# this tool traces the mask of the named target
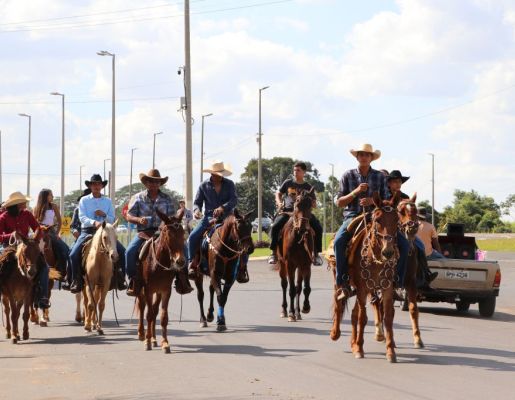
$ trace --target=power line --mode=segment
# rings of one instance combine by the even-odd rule
[[[179,99],[181,96],[164,96],[160,97],[135,98],[120,99],[116,99],[116,103],[121,102],[128,102],[151,101],[157,101],[166,100]],[[28,105],[33,104],[37,105],[46,104],[55,104],[55,102],[47,101],[30,101],[26,102],[0,102],[0,105]],[[110,99],[108,100],[86,100],[66,101],[66,104],[76,104],[99,103],[105,103],[113,101]]]

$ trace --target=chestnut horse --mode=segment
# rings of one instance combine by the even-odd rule
[[[172,288],[172,283],[178,272],[185,266],[184,247],[184,231],[181,221],[185,211],[181,211],[176,217],[169,217],[157,210],[156,211],[162,221],[160,229],[160,236],[156,239],[152,238],[142,261],[142,280],[143,286],[138,297],[139,317],[138,336],[141,341],[145,340],[145,350],[152,350],[152,346],[157,347],[155,327],[158,312],[161,305],[161,313],[160,317],[162,338],[161,347],[165,353],[170,353],[170,347],[167,336],[168,314],[168,306]],[[147,329],[145,334],[143,319],[146,304],[148,305],[147,316]]]
[[[374,192],[373,197],[375,208],[372,212],[371,222],[365,226],[364,234],[358,238],[355,245],[349,244],[349,268],[351,283],[356,289],[356,302],[352,312],[351,348],[355,358],[363,358],[364,330],[367,322],[366,307],[367,296],[370,295],[372,299],[381,299],[384,309],[384,324],[386,336],[386,359],[391,362],[396,362],[395,345],[393,334],[393,320],[394,316],[393,299],[393,289],[398,252],[396,242],[399,218],[396,208],[399,201],[398,193],[390,200],[381,200],[378,193]],[[335,297],[333,326],[331,332],[331,339],[336,340],[340,335],[340,326],[343,308]]]
[[[195,279],[195,283],[197,290],[197,297],[200,308],[200,327],[207,327],[207,322],[213,321],[214,317],[214,308],[213,304],[214,294],[216,291],[218,304],[217,327],[217,331],[221,332],[227,330],[224,311],[230,290],[236,278],[237,273],[241,263],[246,261],[246,255],[251,254],[254,250],[254,246],[251,235],[252,231],[252,226],[249,218],[252,212],[242,215],[241,216],[236,208],[233,215],[229,215],[220,226],[216,227],[212,235],[208,240],[209,244],[209,248],[207,253],[208,271],[210,278],[210,304],[207,319],[204,313],[203,301],[204,299],[203,280],[203,276],[199,273]],[[200,264],[198,268],[203,268]],[[224,282],[222,286],[222,279]]]
[[[2,297],[6,319],[6,339],[12,338],[12,343],[16,344],[20,339],[18,324],[22,305],[24,307],[23,314],[23,340],[27,340],[29,336],[28,319],[29,321],[29,307],[33,302],[35,281],[38,273],[38,266],[42,261],[39,245],[39,240],[29,239],[23,237],[16,233],[11,238],[15,241],[16,248],[9,246],[0,257],[0,293]]]
[[[102,318],[105,305],[105,299],[110,287],[113,271],[113,265],[118,259],[116,231],[115,228],[116,223],[112,225],[104,221],[101,226],[97,229],[91,241],[85,244],[82,255],[83,263],[85,270],[85,283],[83,291],[85,316],[84,321],[84,329],[90,333],[92,329],[96,329],[99,335],[103,335],[102,322]]]
[[[281,240],[278,253],[279,271],[283,296],[281,318],[288,316],[288,322],[294,322],[302,319],[300,307],[300,297],[302,290],[302,285],[304,281],[304,299],[302,313],[309,313],[310,309],[309,297],[311,290],[310,284],[311,270],[311,265],[313,260],[314,240],[314,232],[309,223],[314,196],[314,188],[308,191],[304,190],[297,194],[294,205],[294,210],[290,218],[284,226],[280,234]],[[289,291],[290,303],[289,312],[287,313],[288,304],[286,294],[289,283]]]

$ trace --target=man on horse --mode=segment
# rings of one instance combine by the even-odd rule
[[[130,296],[137,296],[141,288],[141,273],[137,269],[137,264],[140,248],[146,240],[151,238],[158,231],[161,221],[156,211],[158,210],[163,214],[167,216],[174,216],[174,208],[171,197],[159,189],[168,181],[168,177],[161,177],[160,172],[156,169],[151,169],[148,174],[140,173],[139,175],[141,183],[146,187],[146,189],[134,195],[130,200],[127,215],[127,221],[137,225],[138,234],[132,239],[127,248],[126,255],[127,275],[129,279],[129,287],[126,292]],[[176,289],[178,293],[183,294],[189,293],[193,290],[187,278],[186,265],[184,270],[179,273],[176,285]]]
[[[30,228],[34,232],[38,232],[37,240],[41,238],[41,233],[38,229],[39,225],[31,212],[26,209],[27,203],[31,199],[25,196],[20,192],[13,192],[2,205],[5,210],[0,216],[0,241],[4,247],[9,246],[13,233],[17,232],[24,237],[28,237]],[[40,288],[38,305],[42,310],[50,307],[48,299],[48,275],[49,271],[48,266],[44,260],[42,253],[38,259],[38,266],[39,282]]]
[[[94,174],[91,179],[85,181],[85,185],[91,190],[91,194],[85,196],[80,199],[78,213],[81,224],[81,231],[70,253],[70,257],[72,264],[72,283],[70,289],[71,293],[79,293],[82,289],[83,284],[82,277],[82,253],[83,245],[90,235],[94,234],[104,221],[111,224],[115,222],[115,211],[111,199],[102,195],[101,191],[107,184],[108,180],[103,180],[99,174]],[[125,249],[118,240],[117,243],[117,249],[120,260],[124,261],[125,255]],[[120,266],[124,275],[125,264],[123,261]],[[123,282],[119,283],[118,289],[124,287]]]
[[[346,253],[348,243],[352,237],[353,233],[347,230],[353,219],[372,210],[374,205],[372,194],[377,191],[382,199],[390,198],[385,176],[379,171],[371,168],[371,162],[380,158],[382,152],[373,149],[372,145],[364,144],[358,149],[353,149],[349,152],[358,160],[358,168],[346,171],[340,180],[340,187],[335,202],[338,207],[345,208],[343,222],[336,234],[334,242],[334,249],[336,261],[336,283],[338,288],[344,296],[349,297],[351,291],[349,281],[348,261]],[[409,250],[409,242],[400,232],[397,237],[397,245],[399,249],[399,258],[397,266],[397,271],[399,282],[403,281],[406,268],[407,255]]]
[[[232,174],[232,170],[221,161],[213,163],[211,167],[203,170],[203,171],[211,174],[210,178],[202,182],[199,187],[194,200],[193,212],[196,219],[200,219],[200,223],[193,229],[188,239],[188,258],[190,275],[190,279],[194,279],[198,272],[199,266],[194,260],[204,234],[212,225],[212,220],[222,220],[232,213],[237,204],[237,197],[234,182],[226,178]],[[237,282],[246,282],[247,260],[242,260],[237,276]],[[202,211],[203,207],[205,211],[202,217]]]
[[[183,209],[183,224],[185,231],[189,235],[191,232],[191,228],[190,223],[193,219],[193,214],[191,210],[186,207],[186,204],[184,199],[180,199],[179,204],[179,208],[178,212]]]
[[[286,179],[276,193],[275,199],[277,207],[279,211],[271,229],[271,240],[270,249],[273,251],[268,260],[269,264],[277,264],[277,248],[280,232],[290,217],[288,213],[292,212],[297,192],[304,190],[309,191],[313,187],[303,179],[307,169],[305,162],[295,162],[293,169],[293,179]],[[311,214],[309,222],[315,233],[315,246],[313,262],[314,266],[320,266],[323,262],[319,254],[322,250],[322,242],[323,228],[315,215]],[[317,206],[315,198],[313,202],[313,207]]]

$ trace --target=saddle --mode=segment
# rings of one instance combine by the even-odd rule
[[[92,242],[93,234],[88,234],[85,239],[83,243],[82,252],[82,262],[83,272],[85,269],[85,260],[87,255],[88,255],[91,248]]]
[[[149,247],[158,236],[159,236],[158,231],[154,231],[149,230],[145,231],[142,231],[138,232],[138,237],[145,240],[145,241],[140,248],[138,259],[141,262],[146,257],[148,253]]]

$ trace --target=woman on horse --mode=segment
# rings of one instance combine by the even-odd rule
[[[194,263],[195,256],[200,245],[203,235],[212,226],[212,219],[222,220],[232,213],[237,204],[237,197],[234,182],[226,178],[231,175],[232,171],[229,166],[225,166],[221,160],[213,163],[211,167],[202,170],[212,175],[200,184],[194,200],[193,212],[195,219],[200,219],[200,223],[193,229],[188,239],[188,261],[189,265],[190,279],[194,279],[197,274],[199,266]],[[245,281],[247,264],[247,260],[243,260],[242,264],[238,272],[237,279],[239,283]],[[205,211],[202,217],[202,211],[203,207]]]
[[[129,279],[129,286],[126,293],[130,296],[138,296],[141,286],[141,277],[137,270],[137,264],[139,252],[143,243],[157,232],[162,221],[157,214],[157,210],[167,216],[172,216],[175,214],[172,199],[169,195],[159,189],[168,181],[168,177],[161,177],[160,172],[156,169],[151,169],[148,174],[142,173],[139,174],[140,180],[146,189],[134,195],[130,200],[127,215],[127,221],[137,225],[138,234],[132,239],[127,248],[126,255],[127,275]],[[185,294],[189,293],[193,290],[187,278],[186,264],[184,270],[179,273],[176,285],[176,290],[181,294]]]
[[[38,232],[37,240],[41,237],[41,233],[38,229],[39,225],[31,212],[26,209],[28,200],[30,202],[30,198],[25,196],[20,192],[13,192],[2,205],[5,210],[0,216],[0,241],[4,247],[9,246],[11,238],[14,232],[17,232],[24,237],[28,237],[29,231]],[[41,254],[38,260],[38,269],[40,289],[40,295],[38,303],[39,308],[44,309],[51,307],[48,300],[48,267]]]
[[[71,293],[79,293],[82,289],[82,251],[83,245],[89,235],[94,234],[97,228],[101,226],[104,221],[111,224],[115,221],[115,211],[111,199],[102,195],[101,191],[107,184],[108,180],[103,180],[99,174],[94,174],[91,179],[85,181],[85,185],[91,190],[91,194],[82,197],[79,203],[79,219],[81,223],[81,232],[76,241],[70,253],[70,257],[72,265],[72,283],[70,289]],[[117,243],[117,249],[119,256],[120,261],[120,267],[124,276],[125,272],[125,249],[118,240]],[[118,289],[126,288],[123,281],[118,281]]]
[[[336,261],[336,284],[347,298],[351,291],[349,281],[348,261],[346,254],[347,245],[353,235],[347,229],[354,218],[372,210],[374,203],[372,196],[376,190],[382,199],[387,199],[391,196],[388,190],[385,176],[379,171],[371,168],[371,162],[380,158],[382,152],[373,149],[371,144],[364,144],[358,149],[351,149],[350,153],[358,160],[358,167],[345,172],[340,181],[339,191],[335,202],[338,207],[345,208],[343,213],[344,219],[342,224],[336,234],[334,242],[334,249]],[[400,232],[397,237],[397,243],[399,250],[399,258],[397,266],[397,273],[401,283],[404,277],[409,246],[407,239]]]
[[[68,246],[60,237],[60,231],[62,222],[62,218],[58,206],[53,201],[53,192],[49,189],[43,189],[39,192],[37,203],[33,212],[34,216],[39,224],[50,228],[49,230],[52,246],[57,262],[57,268],[64,278],[69,262],[69,254],[70,250]]]

